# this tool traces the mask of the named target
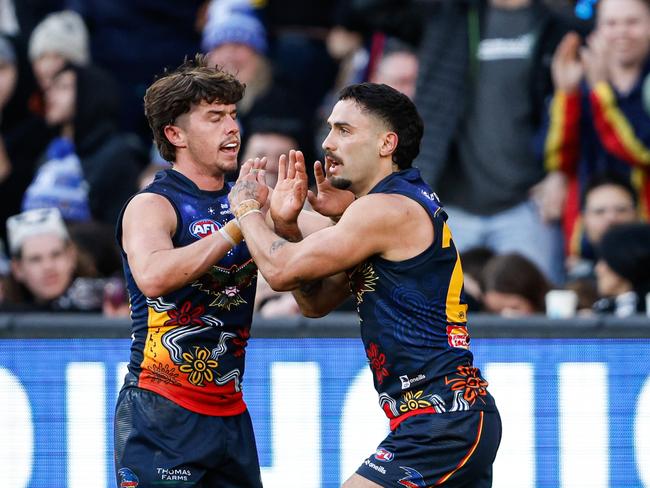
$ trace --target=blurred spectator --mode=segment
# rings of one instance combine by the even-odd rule
[[[594,306],[595,311],[602,313],[613,313],[618,316],[622,317],[645,311],[645,297],[650,291],[650,225],[641,223],[619,225],[613,227],[604,234],[600,247],[600,258],[596,266],[596,273],[599,293],[602,298]]]
[[[409,45],[394,39],[387,39],[385,43],[382,55],[375,69],[370,76],[369,82],[386,84],[405,94],[412,99],[414,98],[418,71],[418,61],[416,53]]]
[[[200,49],[200,35],[196,28],[197,13],[206,0],[66,0],[67,7],[79,13],[88,25],[90,33],[90,49],[94,63],[110,72],[116,78],[120,90],[121,102],[119,114],[119,126],[124,131],[136,133],[146,145],[151,141],[151,133],[144,116],[143,99],[146,88],[165,67],[176,66],[186,57],[193,57]]]
[[[469,311],[481,311],[483,308],[483,301],[482,276],[486,265],[495,255],[494,251],[485,247],[477,247],[464,251],[461,256],[461,260],[464,280],[464,287],[463,289],[465,293]]]
[[[482,274],[483,300],[486,310],[495,313],[505,316],[517,316],[544,313],[545,309],[545,295],[550,289],[550,285],[539,269],[529,260],[523,256],[515,253],[494,256],[486,265]]]
[[[439,194],[449,213],[453,232],[461,251],[476,246],[487,246],[498,252],[518,252],[529,258],[553,281],[561,282],[563,272],[560,234],[557,226],[544,220],[536,203],[530,195],[535,186],[544,180],[545,174],[532,149],[532,140],[541,120],[544,99],[551,91],[549,60],[561,38],[569,29],[568,21],[551,12],[540,0],[489,0],[475,1],[441,0],[427,3],[421,14],[426,23],[421,46],[416,100],[424,121],[425,131],[418,163],[424,177]]]
[[[290,150],[302,149],[305,142],[306,135],[302,126],[304,122],[299,118],[282,114],[280,107],[276,107],[266,104],[264,113],[258,113],[249,123],[250,132],[240,161],[258,157],[267,157],[267,163],[265,172],[266,182],[271,188],[275,187],[278,175],[278,165],[279,159],[282,154],[288,155]]]
[[[572,279],[570,278],[564,285],[563,289],[573,291],[576,295],[577,299],[576,310],[578,315],[584,316],[593,314],[593,305],[598,299],[598,292],[595,278],[578,278]]]
[[[255,98],[268,89],[271,79],[271,66],[266,56],[268,52],[267,33],[262,23],[252,12],[242,11],[235,11],[224,15],[209,12],[208,19],[203,31],[202,49],[207,53],[209,65],[217,65],[236,75],[238,79],[247,85],[247,94],[248,100],[242,102],[245,111],[251,105]]]
[[[568,190],[561,186],[549,201],[561,208],[564,201],[564,229],[567,243],[576,243],[582,239],[578,220],[579,204],[590,178],[605,172],[618,174],[632,184],[638,195],[639,216],[644,220],[648,218],[650,207],[650,116],[643,108],[643,87],[650,73],[650,3],[646,0],[601,0],[597,6],[597,28],[583,47],[579,36],[573,32],[564,38],[553,58],[553,80],[556,90],[549,107],[549,123],[543,132],[545,165],[549,171],[564,175],[568,180]]]
[[[138,189],[141,190],[150,184],[154,180],[155,176],[158,172],[171,167],[171,164],[162,157],[155,144],[152,144],[149,154],[149,164],[140,172],[138,179]]]
[[[223,12],[215,8],[209,10],[207,21],[203,30],[202,48],[207,54],[210,65],[217,65],[236,75],[239,80],[247,85],[243,99],[238,104],[238,119],[241,127],[242,147],[245,147],[247,139],[252,130],[251,121],[256,118],[266,116],[270,109],[275,117],[297,117],[302,127],[309,127],[309,121],[313,115],[304,103],[303,90],[290,78],[279,78],[273,70],[268,54],[269,49],[266,29],[252,8],[246,8],[238,2],[239,7],[235,10]],[[212,2],[217,6],[221,2]]]
[[[58,207],[66,220],[79,221],[93,219],[113,225],[124,203],[136,191],[137,177],[143,165],[142,150],[138,138],[117,132],[118,95],[115,84],[111,77],[98,68],[67,66],[53,78],[52,83],[46,94],[46,119],[48,124],[59,129],[59,136],[52,141],[46,152],[44,165],[40,166],[32,183],[26,191],[23,203],[23,210],[50,207]]]
[[[270,113],[263,116],[259,116],[251,121],[251,132],[247,141],[241,160],[245,161],[252,158],[263,157],[267,158],[265,177],[267,185],[273,188],[277,184],[279,159],[282,154],[288,155],[290,150],[301,148],[298,141],[300,130],[300,121],[290,117],[275,116]],[[285,316],[300,314],[300,310],[291,292],[277,292],[272,289],[262,275],[258,273],[257,287],[255,303],[255,311],[265,317]]]
[[[2,0],[0,3],[0,33],[12,36],[17,36],[21,37],[30,33],[38,22],[49,13],[62,9],[66,0]]]
[[[36,78],[42,90],[47,90],[53,78],[68,62],[80,66],[85,66],[89,64],[90,60],[88,31],[82,17],[73,11],[67,10],[50,14],[37,25],[31,35],[29,43],[29,55]]]
[[[125,283],[122,277],[116,276],[106,281],[103,291],[102,310],[103,315],[109,317],[127,317],[130,312],[130,307]]]
[[[55,311],[100,311],[104,280],[76,277],[77,255],[59,211],[51,208],[29,211],[10,217],[7,222],[12,274],[4,308],[10,310]]]
[[[0,236],[5,237],[5,222],[8,217],[19,212],[23,193],[32,179],[37,161],[49,142],[51,135],[43,120],[28,108],[28,101],[36,91],[36,85],[32,75],[30,64],[27,59],[26,49],[21,43],[12,38],[0,36],[0,195],[2,195],[2,204],[0,208]]]
[[[574,234],[577,239],[569,245],[570,254],[567,259],[567,269],[569,278],[593,276],[593,269],[596,259],[596,251],[604,234],[612,225],[637,221],[636,202],[637,198],[634,189],[628,181],[619,175],[606,174],[595,175],[586,186],[581,207],[582,208],[580,220],[581,231]]]
[[[67,227],[70,237],[77,249],[78,261],[83,264],[84,274],[90,276],[106,277],[121,276],[123,272],[120,252],[115,237],[115,225],[93,221],[87,222],[68,222]]]

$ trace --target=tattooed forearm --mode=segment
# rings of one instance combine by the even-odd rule
[[[278,250],[286,244],[288,243],[288,241],[284,239],[278,239],[271,244],[270,249],[270,255],[272,255]]]

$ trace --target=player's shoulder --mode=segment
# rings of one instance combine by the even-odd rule
[[[381,215],[388,217],[402,218],[407,210],[412,206],[421,207],[416,201],[409,197],[401,194],[393,193],[375,193],[363,196],[354,201],[350,208],[354,208],[357,213],[364,213],[370,215]]]
[[[344,215],[346,221],[363,227],[390,226],[394,228],[403,224],[422,207],[417,202],[403,195],[397,194],[382,194],[369,194],[361,197],[354,201],[346,211]]]
[[[124,219],[128,220],[132,219],[155,220],[162,218],[166,220],[172,218],[175,220],[175,211],[171,202],[165,197],[159,194],[151,192],[142,192],[135,195],[127,204],[124,211]]]

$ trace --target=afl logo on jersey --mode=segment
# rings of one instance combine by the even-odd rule
[[[195,237],[199,238],[203,238],[208,236],[217,231],[221,227],[220,224],[213,220],[209,219],[203,219],[192,222],[189,227],[189,232]]]

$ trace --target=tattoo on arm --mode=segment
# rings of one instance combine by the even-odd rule
[[[278,239],[271,244],[270,250],[270,254],[272,255],[278,250],[286,244],[288,243],[288,241],[284,239]]]
[[[245,197],[247,199],[258,199],[258,187],[257,183],[248,181],[241,181],[234,186],[232,191],[233,191],[235,196],[238,196],[241,192]]]

